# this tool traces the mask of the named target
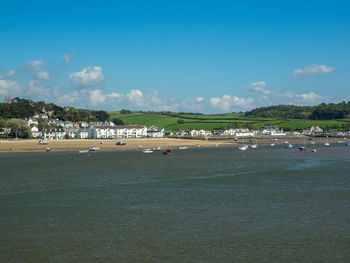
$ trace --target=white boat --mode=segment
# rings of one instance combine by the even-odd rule
[[[151,149],[154,151],[161,151],[161,148],[159,147],[155,147]]]
[[[242,145],[238,147],[238,149],[243,151],[248,149],[248,144],[247,146],[244,142],[244,137],[243,140],[243,144]]]
[[[50,152],[51,150],[51,148],[46,148],[46,152]]]
[[[77,152],[82,153],[88,153],[90,151],[88,150],[80,150]]]
[[[39,139],[38,144],[44,145],[47,145],[49,143],[45,140],[40,140]]]
[[[256,140],[257,139],[253,140],[253,145],[252,143],[249,147],[254,149],[258,147],[257,140]],[[255,141],[255,144],[254,142]]]
[[[242,145],[238,147],[238,149],[243,151],[248,149],[248,145]]]
[[[312,152],[316,152],[316,149],[312,149]]]
[[[183,150],[189,148],[186,146],[179,146],[178,148],[179,150]]]
[[[289,143],[287,143],[286,145],[285,143],[285,148],[289,149],[287,148],[293,148],[293,145]]]
[[[270,144],[271,147],[274,147],[276,145],[274,144]]]
[[[153,153],[153,150],[149,148],[144,149],[142,152],[145,153]]]
[[[328,140],[328,135],[327,138],[327,142],[323,144],[326,146],[330,146],[330,144]]]

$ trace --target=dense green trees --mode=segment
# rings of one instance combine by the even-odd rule
[[[110,117],[108,113],[104,111],[95,111],[84,109],[76,109],[73,107],[62,107],[52,103],[47,104],[43,101],[35,102],[28,100],[19,98],[15,98],[10,101],[5,103],[0,103],[0,118],[9,119],[14,118],[18,118],[22,119],[31,117],[37,114],[49,113],[51,118],[58,119],[64,121],[71,121],[75,122],[84,121],[101,121],[103,122],[109,119]]]
[[[245,113],[245,116],[250,117],[276,118],[297,119],[305,119],[309,118],[311,114],[314,110],[316,106],[304,106],[284,105],[279,105],[275,106],[271,106],[258,108],[252,110]]]
[[[31,135],[30,127],[28,127],[26,120],[13,118],[14,119],[10,119],[7,123],[7,126],[12,129],[11,130],[10,136],[17,138],[19,137],[24,138],[29,138]]]
[[[343,102],[338,104],[332,103],[327,104],[323,103],[317,106],[301,106],[287,105],[283,105],[264,107],[259,108],[246,112],[244,116],[251,117],[279,118],[292,119],[309,119],[320,120],[341,119],[350,117],[350,103]]]

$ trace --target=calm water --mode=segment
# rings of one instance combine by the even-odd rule
[[[265,148],[240,152],[235,148],[223,148],[179,150],[170,156],[163,156],[160,152],[147,155],[139,152],[97,152],[92,154],[64,153],[0,154],[0,262],[350,262],[350,147],[338,146],[318,149],[317,153],[299,152],[295,149]]]

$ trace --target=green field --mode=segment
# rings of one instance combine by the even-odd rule
[[[133,112],[129,114],[122,114],[118,112],[109,112],[111,119],[116,118],[123,120],[125,124],[136,124],[150,126],[161,126],[168,130],[172,130],[181,129],[185,130],[192,129],[201,129],[210,130],[216,128],[227,128],[228,126],[247,127],[253,129],[258,129],[265,125],[278,125],[280,128],[293,130],[298,129],[303,129],[314,125],[318,125],[325,129],[331,129],[337,127],[341,128],[343,124],[350,124],[350,120],[346,119],[342,120],[318,120],[296,119],[285,119],[263,118],[252,118],[246,117],[242,114],[238,113],[218,114],[209,115],[193,114],[179,114],[173,113],[169,114],[140,112]]]

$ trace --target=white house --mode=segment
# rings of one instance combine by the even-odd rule
[[[323,129],[317,125],[313,125],[310,129],[311,132],[323,132]]]
[[[199,136],[199,131],[195,130],[191,130],[190,133],[191,136],[194,137]]]
[[[27,120],[27,125],[30,126],[34,125],[38,126],[38,121],[35,119],[29,118],[28,122]]]
[[[275,136],[285,136],[286,134],[286,133],[282,131],[284,130],[277,131],[279,130],[275,131],[277,130],[271,130],[268,135]]]
[[[37,126],[33,126],[31,129],[32,137],[35,138],[40,138],[42,136],[42,132],[40,132]]]
[[[58,139],[60,140],[65,139],[66,132],[62,129],[64,128],[58,128],[56,129],[44,129],[43,133],[43,137],[46,139],[50,140],[54,139]]]
[[[249,130],[247,131],[237,131],[235,134],[236,137],[250,137],[254,136],[254,132],[253,131],[249,131]]]
[[[64,134],[69,136],[69,138],[76,138],[78,134],[78,129],[74,128],[63,128],[63,130],[64,130],[66,134]]]
[[[89,130],[85,128],[81,129],[79,129],[77,133],[76,138],[82,139],[86,139],[89,138]]]
[[[112,139],[116,138],[116,130],[114,127],[108,126],[92,126],[88,128],[88,136],[89,138],[106,139]]]
[[[162,127],[157,127],[153,126],[147,129],[147,135],[148,137],[159,138],[164,137],[164,128]]]
[[[119,138],[139,138],[146,137],[147,135],[147,130],[146,126],[138,125],[117,125],[116,128],[116,137]]]

